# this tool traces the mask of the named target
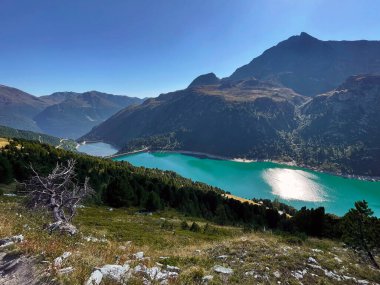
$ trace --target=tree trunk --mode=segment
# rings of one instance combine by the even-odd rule
[[[62,217],[61,219],[60,209],[56,202],[56,199],[54,193],[51,197],[50,201],[52,209],[53,216],[54,222],[63,222]]]
[[[368,249],[367,251],[368,257],[369,257],[371,261],[375,268],[380,269],[380,267],[376,261],[372,254]]]

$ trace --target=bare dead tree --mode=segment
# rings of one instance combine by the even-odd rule
[[[72,220],[76,213],[77,207],[82,200],[92,194],[93,190],[89,185],[89,178],[86,177],[84,183],[81,185],[77,183],[75,171],[75,167],[76,161],[72,159],[68,160],[66,165],[59,162],[48,176],[42,176],[31,166],[34,175],[25,183],[25,188],[28,194],[28,204],[30,208],[40,208],[48,210],[52,215],[54,222],[47,227],[50,232],[58,230],[72,234],[78,233],[76,227],[71,224]]]

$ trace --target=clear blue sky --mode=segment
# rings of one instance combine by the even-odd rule
[[[198,75],[212,71],[219,77],[228,76],[236,69],[278,42],[303,31],[321,39],[353,40],[358,39],[380,40],[380,0],[187,0],[23,0],[0,0],[0,84],[10,85],[36,95],[50,94],[55,91],[78,91],[97,90],[112,93],[143,97],[184,88]]]

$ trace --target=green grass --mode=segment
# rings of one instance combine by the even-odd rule
[[[244,233],[242,229],[237,227],[223,227],[209,223],[209,230],[204,233],[205,221],[184,216],[171,209],[150,215],[137,214],[137,209],[114,209],[110,211],[108,207],[92,206],[81,208],[74,222],[82,232],[74,237],[63,237],[58,234],[49,235],[42,228],[43,224],[49,222],[49,218],[46,214],[27,211],[22,205],[20,198],[0,196],[0,237],[20,234],[24,234],[26,242],[16,245],[13,249],[32,256],[39,256],[38,260],[51,262],[65,251],[70,251],[74,254],[66,260],[63,266],[73,266],[75,271],[66,277],[59,277],[51,270],[52,277],[57,277],[62,284],[84,284],[94,267],[106,264],[123,263],[131,258],[132,254],[142,250],[150,259],[143,262],[151,267],[157,262],[181,267],[180,278],[173,284],[199,284],[203,275],[213,275],[214,279],[210,284],[277,284],[277,280],[284,284],[320,284],[356,284],[351,281],[337,281],[328,277],[321,271],[307,266],[308,257],[314,257],[325,270],[335,271],[339,274],[380,283],[380,272],[371,268],[366,261],[340,243],[331,240],[295,237],[296,243],[287,235],[264,232]],[[235,272],[229,277],[218,275],[211,269],[215,264],[232,268]],[[182,229],[181,224],[185,220],[190,225],[195,220],[201,229],[198,233]],[[301,281],[292,276],[293,271],[306,269],[309,271]],[[91,242],[84,240],[88,236],[106,239],[106,242]],[[252,271],[261,277],[256,278],[245,273]],[[12,191],[14,185],[3,187],[7,192]],[[273,275],[275,271],[281,272],[280,279]],[[135,279],[131,284],[142,284],[141,280]],[[217,257],[222,255],[228,255],[224,260]],[[41,267],[47,267],[47,263],[41,263]],[[341,259],[342,263],[338,262],[335,257]],[[169,257],[163,261],[162,256]]]

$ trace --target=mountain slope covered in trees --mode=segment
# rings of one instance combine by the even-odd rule
[[[307,99],[289,89],[254,79],[240,81],[224,81],[216,84],[191,87],[183,90],[162,95],[156,98],[150,99],[140,105],[125,109],[93,129],[84,139],[93,140],[103,140],[122,147],[126,144],[136,143],[135,139],[144,139],[150,147],[157,148],[177,149],[203,152],[228,156],[260,156],[260,150],[265,149],[275,151],[281,151],[280,145],[284,144],[282,134],[290,131],[298,125],[294,117],[295,107]]]

